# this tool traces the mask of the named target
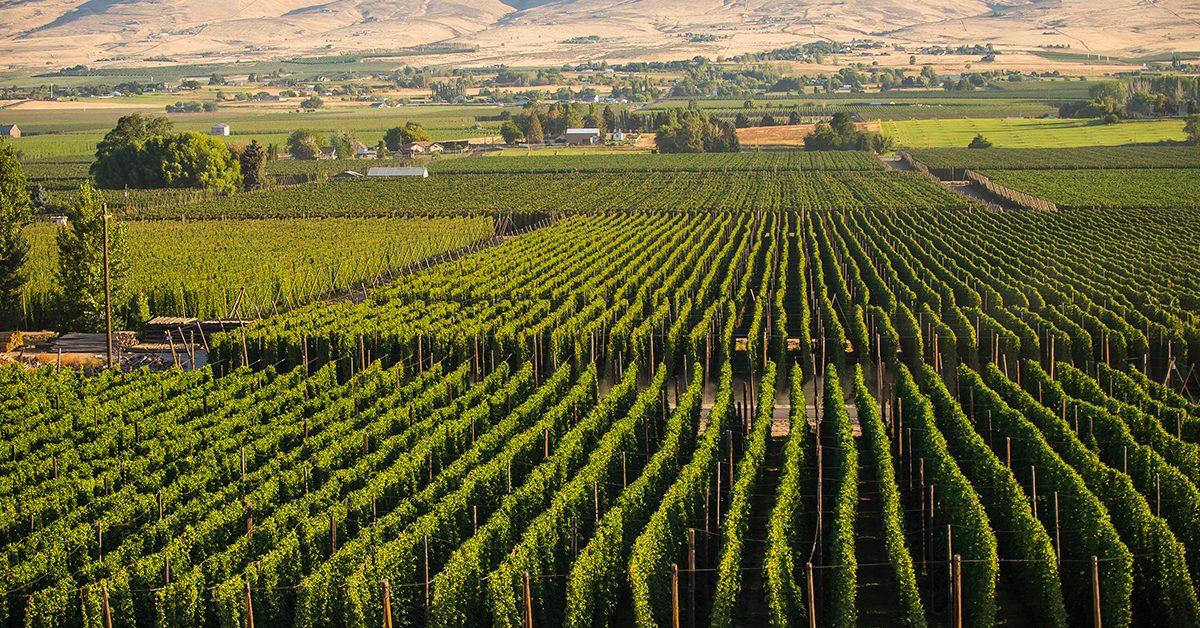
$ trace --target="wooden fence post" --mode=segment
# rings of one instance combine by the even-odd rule
[[[393,626],[392,622],[390,598],[390,588],[388,580],[383,580],[381,593],[382,601],[384,624],[384,628],[392,628]]]
[[[533,620],[532,601],[530,575],[528,571],[523,571],[524,614],[524,622],[525,628],[533,628]]]
[[[678,564],[672,563],[671,589],[672,605],[672,628],[681,628],[680,617],[679,594],[679,582],[678,584],[679,573]]]
[[[248,580],[244,580],[244,600],[245,622],[245,628],[254,628],[254,623],[251,590]]]

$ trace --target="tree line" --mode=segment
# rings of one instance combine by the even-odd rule
[[[79,188],[78,200],[67,210],[68,224],[59,228],[56,238],[58,266],[55,272],[57,287],[54,295],[55,309],[59,314],[58,327],[75,331],[100,332],[105,327],[104,256],[105,207],[102,193],[88,182]],[[24,318],[22,292],[30,278],[28,272],[30,245],[24,231],[33,219],[33,204],[24,172],[11,145],[3,142],[0,146],[0,328],[19,328]],[[110,219],[108,229],[109,278],[112,294],[121,294],[121,286],[128,270],[125,228]],[[145,295],[137,294],[113,301],[113,316],[124,325],[143,323],[149,318],[149,306]]]

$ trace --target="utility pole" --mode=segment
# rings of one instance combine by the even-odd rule
[[[113,368],[113,338],[109,259],[109,214],[106,202],[102,205],[103,217],[103,252],[106,328],[107,352],[107,368]]]

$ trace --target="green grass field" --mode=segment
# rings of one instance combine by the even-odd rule
[[[915,148],[966,147],[976,134],[983,134],[995,147],[1014,148],[1063,148],[1089,146],[1108,146],[1184,140],[1183,122],[1179,120],[1158,120],[1107,125],[1090,120],[1044,119],[958,119],[893,121],[883,123],[884,132],[895,137],[898,146]]]
[[[136,111],[148,115],[167,115],[178,131],[208,132],[214,124],[225,123],[231,126],[230,142],[247,142],[254,138],[265,144],[274,143],[282,146],[290,132],[297,129],[309,129],[325,134],[341,130],[352,131],[364,144],[373,145],[381,139],[386,129],[412,121],[422,124],[439,141],[498,135],[499,122],[477,122],[477,116],[496,116],[502,108],[491,106],[427,106],[415,105],[384,109],[375,109],[327,100],[327,108],[310,112],[299,112],[289,109],[230,106],[211,113],[165,114],[165,108],[127,107],[100,109],[5,109],[0,117],[5,124],[14,123],[20,126],[25,135],[12,141],[26,159],[87,155],[94,152],[96,144],[120,117]],[[130,105],[144,105],[162,97],[144,96],[127,99]],[[171,100],[190,100],[185,94]]]

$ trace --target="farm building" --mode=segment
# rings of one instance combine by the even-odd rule
[[[355,180],[364,178],[364,175],[358,172],[357,171],[344,171],[329,178],[334,181],[351,180]]]
[[[320,160],[332,160],[337,158],[337,153],[335,148],[331,147],[324,147],[320,149],[320,153],[317,158]]]
[[[601,142],[601,136],[599,128],[568,128],[562,138],[568,145],[594,145]]]
[[[424,167],[375,167],[368,170],[367,176],[375,178],[408,177],[428,178],[429,174],[428,169]]]
[[[212,126],[210,133],[211,136],[230,136],[230,126],[227,124],[220,123]]]
[[[402,156],[411,157],[425,155],[442,153],[444,148],[441,144],[429,141],[421,141],[419,142],[412,142],[401,146],[399,151]]]
[[[0,125],[0,136],[3,136],[17,138],[21,137],[21,132],[19,128],[16,124],[11,124],[9,125]]]
[[[354,153],[355,158],[362,159],[374,159],[378,158],[378,153],[376,149],[360,145]]]

